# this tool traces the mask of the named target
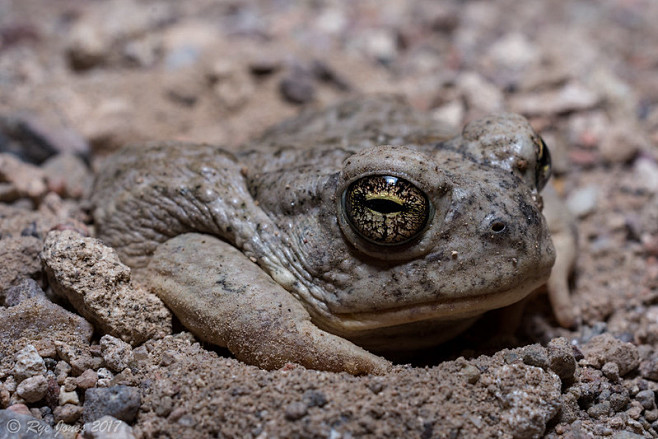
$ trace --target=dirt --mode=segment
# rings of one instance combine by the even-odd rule
[[[246,437],[599,438],[658,437],[658,168],[658,3],[652,0],[457,1],[315,1],[107,0],[92,2],[80,0],[0,0],[0,353],[0,437],[31,437],[30,426],[38,429],[39,437],[141,437]],[[307,370],[293,364],[270,373],[238,362],[228,351],[199,343],[144,293],[140,303],[154,312],[137,325],[140,305],[131,308],[129,296],[140,293],[117,260],[100,267],[88,262],[110,250],[94,240],[88,199],[90,182],[103,159],[126,143],[157,139],[207,142],[233,148],[270,125],[309,107],[321,107],[362,93],[394,92],[455,127],[489,112],[507,110],[525,114],[551,148],[556,186],[577,218],[579,252],[571,294],[582,315],[577,329],[559,328],[545,296],[539,295],[528,305],[520,328],[513,335],[502,333],[494,312],[463,335],[433,351],[403,360],[388,375],[360,377]],[[52,229],[72,240],[56,257],[42,250]],[[119,312],[110,319],[102,313],[116,302]]]

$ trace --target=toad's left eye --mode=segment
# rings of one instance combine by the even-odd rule
[[[551,158],[549,150],[542,138],[538,136],[538,139],[534,142],[537,160],[535,175],[536,179],[535,183],[538,191],[541,191],[546,184],[551,174]]]
[[[352,183],[343,194],[342,201],[342,207],[350,225],[359,235],[371,242],[382,245],[392,245],[405,243],[419,235],[423,231],[430,220],[431,210],[429,201],[425,193],[413,184],[406,180],[398,177],[381,175],[373,175],[361,178]]]

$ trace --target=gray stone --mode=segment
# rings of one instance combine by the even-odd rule
[[[141,397],[137,388],[123,385],[119,385],[106,388],[93,388],[86,390],[85,395],[83,418],[85,423],[94,421],[106,415],[109,415],[123,421],[130,422],[136,417],[141,401]]]

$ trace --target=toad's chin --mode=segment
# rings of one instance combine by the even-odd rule
[[[548,276],[542,276],[535,279],[526,281],[516,287],[500,291],[491,291],[484,294],[477,294],[452,298],[443,296],[443,301],[417,304],[371,312],[345,313],[325,315],[319,315],[310,310],[315,324],[325,330],[350,340],[368,349],[376,351],[401,350],[410,350],[437,345],[457,335],[469,327],[479,316],[488,311],[504,307],[520,301],[546,282]]]

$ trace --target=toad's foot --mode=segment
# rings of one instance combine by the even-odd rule
[[[556,259],[547,286],[549,297],[553,311],[558,322],[562,327],[569,328],[576,326],[580,317],[579,309],[573,303],[570,297],[569,279],[576,261],[577,251],[577,236],[574,219],[558,195],[553,185],[549,184],[544,190],[542,194],[545,203],[544,214],[546,218],[556,252]]]
[[[146,278],[152,289],[180,319],[183,325],[204,341],[226,347],[240,360],[267,369],[277,369],[290,362],[298,363],[308,368],[331,371],[345,371],[355,375],[368,373],[383,374],[392,366],[387,360],[372,354],[344,339],[320,330],[311,322],[309,314],[297,299],[275,282],[253,262],[228,243],[208,235],[189,233],[173,238],[159,246],[148,266]]]

